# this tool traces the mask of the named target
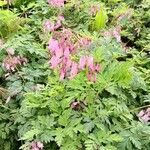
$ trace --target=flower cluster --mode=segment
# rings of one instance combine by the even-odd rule
[[[60,80],[63,80],[64,78],[73,79],[80,71],[85,70],[86,70],[89,81],[95,82],[96,80],[96,72],[98,72],[100,71],[100,67],[99,65],[94,63],[94,60],[92,56],[82,56],[79,61],[80,62],[77,62],[71,59],[72,55],[76,54],[78,48],[81,43],[84,44],[81,46],[88,46],[90,45],[90,41],[87,39],[81,38],[81,40],[80,40],[74,44],[71,39],[72,35],[72,33],[68,30],[64,29],[63,31],[56,34],[55,37],[50,39],[48,48],[50,52],[51,56],[50,63],[51,68],[54,69],[59,68],[60,72]],[[57,40],[57,37],[59,37],[59,40]]]
[[[27,63],[27,59],[23,57],[17,56],[13,56],[14,54],[14,49],[10,48],[9,48],[5,51],[7,51],[8,55],[3,61],[2,66],[8,71],[15,71],[15,68],[19,65],[25,65]]]
[[[99,10],[100,12],[100,6],[98,5],[92,5],[90,8],[89,12],[91,16],[95,16],[96,15]]]
[[[148,109],[146,111],[142,110],[138,113],[138,115],[139,119],[143,121],[145,123],[147,123],[150,119],[150,108],[146,108]]]
[[[89,81],[96,82],[96,72],[97,74],[100,70],[100,65],[99,64],[95,64],[94,61],[93,57],[91,56],[82,56],[80,59],[78,68],[81,70],[82,70],[86,69],[87,71],[87,76]]]
[[[126,12],[118,15],[117,19],[119,22],[125,18],[130,19],[132,15],[132,9],[128,9]]]
[[[31,144],[31,146],[32,150],[43,150],[43,144],[44,143],[38,142],[33,141]]]
[[[121,38],[120,31],[121,33],[121,28],[122,27],[118,26],[116,27],[112,30],[108,31],[106,31],[103,33],[104,37],[109,37],[107,36],[113,37],[118,41],[116,42],[121,42]]]
[[[57,22],[55,23],[51,22],[53,21],[47,20],[44,24],[44,31],[47,32],[53,32],[62,26],[62,22],[64,19],[64,17],[63,16],[59,16],[57,19]]]
[[[53,7],[59,8],[60,7],[64,7],[64,2],[65,4],[66,0],[48,0],[49,5]]]

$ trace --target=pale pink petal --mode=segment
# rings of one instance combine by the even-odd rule
[[[51,68],[55,69],[57,67],[61,60],[57,57],[55,56],[53,56],[50,61],[51,67]]]
[[[70,75],[70,79],[72,79],[77,75],[78,71],[78,64],[74,62],[72,64]]]
[[[96,75],[94,73],[93,78],[93,82],[95,83],[97,79],[96,80]]]
[[[53,32],[55,30],[54,27],[54,23],[50,22],[52,21],[47,20],[44,24],[44,31],[48,31]]]
[[[37,147],[36,142],[33,141],[31,144],[32,148],[33,148]]]
[[[38,148],[44,149],[43,148],[43,143],[39,142],[37,142],[37,144]]]
[[[95,16],[98,11],[100,10],[100,6],[98,5],[93,5],[91,6],[89,11],[90,15]]]
[[[92,70],[90,71],[94,71],[94,60],[92,56],[89,56],[87,59],[87,66]]]
[[[72,63],[73,62],[69,59],[66,59],[65,63],[64,63],[67,70],[71,67]]]
[[[120,36],[121,28],[120,27],[116,27],[113,32],[113,36],[116,38],[117,42],[121,42],[121,34]]]
[[[136,116],[141,117],[145,114],[143,110],[141,110],[138,114],[138,115]]]
[[[64,19],[65,21],[64,16],[60,15],[59,17],[58,15],[58,19],[61,21],[64,21]]]
[[[145,122],[143,123],[147,123],[150,119],[148,115],[146,113],[145,115],[140,118]]]
[[[65,0],[48,0],[49,5],[51,5],[53,7],[63,7],[64,5]]]
[[[60,48],[56,50],[55,53],[56,57],[60,58],[61,57],[63,56],[63,50],[64,49]]]
[[[79,69],[83,70],[86,64],[87,58],[84,56],[83,55],[80,59],[79,64]]]
[[[14,49],[12,48],[7,48],[6,50],[8,54],[13,55],[14,55]]]
[[[85,46],[89,46],[91,44],[91,40],[87,38],[81,38],[80,40],[80,44],[85,47]]]
[[[89,72],[87,76],[87,77],[90,82],[92,78],[92,76]]]
[[[150,112],[150,108],[147,108],[146,112]]]
[[[60,20],[58,20],[55,25],[54,28],[55,30],[61,27],[62,25]]]
[[[59,50],[60,49],[59,46],[58,41],[52,38],[49,42],[49,44],[48,48],[52,54],[53,52],[54,54],[54,52]]]
[[[64,51],[64,57],[67,58],[68,58],[70,54],[69,47],[66,47]]]
[[[79,104],[79,102],[72,102],[71,105],[72,110],[73,109],[77,107]]]

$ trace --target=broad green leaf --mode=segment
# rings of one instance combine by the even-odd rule
[[[106,11],[101,7],[100,11],[96,14],[94,25],[94,30],[98,30],[97,31],[105,27],[106,25],[107,19],[108,17]]]

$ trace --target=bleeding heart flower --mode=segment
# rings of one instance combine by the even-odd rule
[[[78,71],[78,64],[74,62],[73,61],[71,69],[70,76],[69,78],[72,79],[77,75]]]
[[[37,146],[38,148],[43,149],[43,143],[39,142],[37,142]]]
[[[83,70],[86,65],[87,58],[84,56],[83,55],[80,59],[79,64],[79,69]]]
[[[55,56],[53,56],[50,61],[51,67],[51,68],[55,69],[58,65],[60,63],[61,59]]]
[[[70,107],[74,110],[78,110],[80,107],[80,106],[79,102],[73,101],[70,106],[72,106]]]
[[[69,47],[66,47],[64,51],[64,57],[67,58],[68,58],[70,54]]]
[[[14,55],[14,49],[12,48],[7,48],[6,50],[9,55]]]
[[[52,38],[51,38],[49,42],[49,44],[48,49],[49,49],[51,53],[55,53],[57,50],[58,52],[60,48],[59,47],[58,41]]]
[[[94,60],[92,56],[88,56],[90,57],[87,57],[87,66],[92,70],[90,71],[94,71]]]
[[[150,109],[149,107],[146,111],[142,110],[139,112],[137,116],[140,118],[138,119],[140,119],[145,123],[147,123],[150,119]]]
[[[55,28],[54,27],[54,23],[50,22],[52,21],[47,20],[44,24],[44,31],[54,32]]]
[[[147,123],[150,119],[150,118],[146,113],[145,115],[140,118],[145,122],[143,123]]]
[[[136,116],[141,117],[145,114],[143,110],[141,110],[138,114],[138,115]]]
[[[63,7],[64,6],[64,2],[67,0],[48,0],[49,5],[51,5],[53,7]]]

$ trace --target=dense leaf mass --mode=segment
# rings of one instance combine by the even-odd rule
[[[150,0],[108,0],[110,1],[98,0],[0,0],[0,101],[0,149],[5,150],[16,150],[20,149],[25,150],[150,150],[150,25]]]

